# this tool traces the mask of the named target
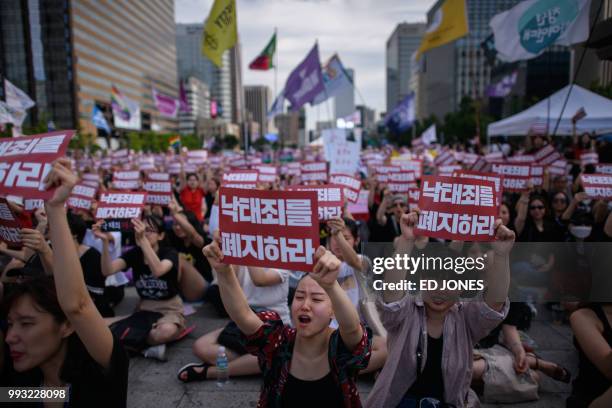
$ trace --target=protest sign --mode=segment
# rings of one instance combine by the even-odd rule
[[[301,164],[298,162],[292,162],[286,164],[286,174],[292,176],[299,176],[301,173]]]
[[[583,168],[587,165],[591,164],[595,165],[599,163],[599,160],[598,153],[592,152],[588,153],[584,153],[580,155],[580,159],[581,165]]]
[[[437,169],[438,175],[442,176],[446,176],[448,177],[452,176],[453,172],[463,169],[461,165],[447,165],[445,166],[439,166]]]
[[[455,163],[455,159],[454,156],[451,151],[447,150],[442,152],[436,156],[434,160],[434,164],[437,166],[446,166]]]
[[[42,199],[47,200],[52,197],[54,189],[45,190],[44,180],[52,167],[52,162],[65,154],[70,140],[76,131],[59,131],[31,136],[8,139],[4,139],[0,143],[0,195],[17,195],[26,198]]]
[[[330,177],[330,184],[340,185],[344,187],[343,190],[344,196],[348,202],[353,203],[357,202],[359,194],[361,187],[361,182],[358,178],[354,177],[344,174],[332,174]]]
[[[544,166],[532,165],[531,164],[530,169],[531,182],[534,187],[539,187],[543,186]]]
[[[147,173],[147,178],[148,180],[157,181],[170,181],[170,175],[169,173],[157,172]]]
[[[369,214],[368,201],[369,192],[366,190],[361,190],[358,195],[358,200],[354,203],[349,203],[347,207],[348,212],[353,215],[357,219],[363,220],[363,216]]]
[[[502,163],[505,161],[503,153],[504,152],[498,151],[494,152],[492,152],[485,155],[484,158],[488,163]]]
[[[423,170],[423,160],[414,159],[408,160],[397,161],[397,165],[399,166],[401,170],[406,171],[414,171],[416,179],[421,179]]]
[[[268,165],[258,165],[253,168],[259,172],[258,181],[260,182],[275,183],[277,176],[277,170],[278,170],[276,166]]]
[[[562,158],[561,155],[552,145],[548,144],[539,150],[533,155],[536,163],[546,166],[551,164],[556,161]]]
[[[13,213],[5,198],[0,197],[0,240],[6,243],[8,247],[17,249],[22,247],[22,241],[20,231],[20,225],[18,219]]]
[[[255,189],[257,185],[259,174],[257,170],[233,170],[230,172],[224,173],[222,179],[222,185],[228,188],[234,188]]]
[[[333,173],[349,174],[351,175],[357,172],[359,160],[359,154],[361,146],[354,142],[343,141],[334,145],[332,149],[333,153],[330,159],[330,172]]]
[[[168,206],[172,199],[172,187],[170,181],[159,181],[149,180],[143,183],[143,190],[147,192],[147,195],[145,203],[155,205]]]
[[[467,241],[488,241],[493,240],[495,219],[497,215],[497,206],[495,200],[495,190],[494,183],[489,181],[455,177],[424,176],[419,201],[419,207],[421,211],[415,232],[429,237]]]
[[[563,160],[557,160],[553,162],[548,166],[548,171],[551,176],[561,176],[566,175],[568,171],[567,166],[568,168],[567,161]]]
[[[96,196],[97,190],[96,188],[86,185],[81,183],[74,186],[71,193],[72,195],[76,195],[92,199]]]
[[[110,191],[111,192],[102,193],[98,202],[98,206],[96,210],[95,219],[128,219],[140,217],[143,208],[146,201],[147,192],[132,192]]]
[[[220,202],[219,223],[224,263],[239,265],[267,267],[308,272],[312,271],[314,264],[314,252],[319,245],[319,225],[315,210],[317,206],[316,193],[309,191],[276,191],[229,189],[221,187],[219,192]]]
[[[530,164],[535,162],[535,156],[533,155],[518,155],[514,156],[511,156],[507,158],[507,162],[510,163],[517,163]]]
[[[197,165],[202,165],[206,163],[207,161],[208,156],[208,152],[205,150],[191,150],[187,152],[187,163]]]
[[[66,203],[67,207],[72,209],[79,210],[83,210],[90,211],[93,205],[94,200],[93,199],[77,195],[72,195],[68,197]]]
[[[494,184],[496,196],[496,205],[499,206],[502,200],[503,186],[503,176],[498,175],[494,173],[479,172],[470,170],[458,170],[453,173],[453,177],[471,178],[472,179],[485,180],[493,182]]]
[[[337,218],[342,217],[342,212],[344,203],[343,198],[343,187],[336,185],[319,185],[317,186],[291,186],[286,189],[290,191],[314,191],[317,193],[318,211],[318,221],[324,221],[333,218]]]
[[[503,189],[509,191],[520,192],[528,189],[531,176],[531,172],[530,165],[520,164],[493,164],[491,169],[493,173],[504,176],[503,179]]]
[[[399,166],[392,165],[394,166],[380,166],[376,167],[376,175],[375,173],[376,180],[380,183],[387,183],[389,180],[389,175],[392,173],[398,173],[402,171],[402,168]]]
[[[583,174],[579,177],[581,177],[582,184],[584,188],[585,193],[590,197],[594,199],[600,199],[609,201],[612,200],[612,175],[606,174]]]
[[[134,190],[140,187],[140,171],[117,171],[113,173],[113,188],[120,190]]]
[[[597,173],[606,174],[612,174],[612,164],[597,164],[596,167],[596,171]]]
[[[40,199],[24,199],[24,207],[25,211],[35,211],[35,210],[40,208],[44,208],[44,200]]]

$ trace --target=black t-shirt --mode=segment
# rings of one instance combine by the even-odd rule
[[[61,373],[61,378],[69,387],[70,401],[68,407],[126,407],[128,382],[129,357],[119,342],[113,335],[113,349],[110,364],[106,371],[98,363],[93,360],[76,334],[73,334],[68,340],[68,346],[66,358]],[[8,347],[5,347],[5,364],[2,371],[1,386],[24,387],[40,387],[43,383],[43,376],[41,371],[37,368],[24,373],[17,373],[14,369],[8,353]],[[19,403],[19,407],[40,407],[38,403],[31,404]]]
[[[105,279],[101,269],[101,255],[98,250],[90,246],[80,257],[80,262],[84,275],[84,279],[90,294],[99,296],[103,295],[105,284]]]
[[[502,324],[511,325],[516,327],[520,330],[526,330],[530,327],[531,319],[531,311],[525,302],[511,302],[508,313],[505,319],[485,337],[479,341],[477,347],[480,348],[489,348],[499,343],[499,334],[502,329]]]
[[[427,398],[435,398],[443,402],[444,394],[444,387],[442,369],[443,336],[436,338],[427,335],[427,359],[424,368],[420,374],[407,392],[406,395],[416,399]]]
[[[320,379],[312,381],[300,380],[289,373],[283,392],[281,403],[281,407],[294,408],[311,408],[315,407],[320,408],[334,408],[343,406],[343,396],[334,380],[331,371],[328,374]]]
[[[175,296],[179,293],[178,288],[178,253],[173,249],[169,247],[160,247],[157,253],[160,261],[166,259],[172,262],[172,268],[165,274],[158,278],[154,276],[149,267],[144,261],[144,256],[140,247],[136,247],[119,257],[126,262],[128,268],[132,267],[134,283],[139,295],[142,299],[155,300],[166,300]]]
[[[175,249],[178,253],[185,254],[192,262],[194,266],[199,272],[208,282],[212,282],[213,279],[211,267],[207,259],[203,254],[202,249],[194,245],[186,246],[183,240],[176,236],[174,232],[170,228],[167,232],[168,241],[170,242],[170,246]],[[204,246],[209,244],[212,241],[204,236]]]

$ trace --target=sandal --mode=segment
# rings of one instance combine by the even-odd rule
[[[567,369],[562,366],[558,364],[554,363],[555,367],[553,373],[549,377],[557,381],[565,383],[569,383],[571,380],[571,373]],[[535,365],[534,370],[540,370],[539,363],[540,358],[534,353],[526,353],[527,356],[532,356],[535,360]]]
[[[195,381],[203,381],[207,379],[207,375],[208,369],[211,365],[206,363],[196,364],[198,363],[192,363],[186,365],[180,369],[177,374],[177,378],[182,382],[187,383]],[[181,378],[181,374],[187,373],[186,379]],[[201,368],[204,369],[200,372],[195,370],[197,368]]]

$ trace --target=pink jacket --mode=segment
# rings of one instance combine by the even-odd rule
[[[399,301],[387,304],[379,300],[378,307],[383,325],[388,330],[388,357],[385,365],[369,395],[365,406],[375,408],[384,407],[395,408],[416,379],[418,342],[421,341],[422,357],[422,369],[425,365],[427,354],[427,332],[424,303],[410,294]],[[509,304],[508,299],[500,313],[492,309],[482,299],[457,303],[451,308],[445,318],[443,330],[442,370],[444,378],[445,402],[463,408],[467,402],[471,378],[473,347],[477,341],[484,337],[494,328],[502,322],[508,312]]]

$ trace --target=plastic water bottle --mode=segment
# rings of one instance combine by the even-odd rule
[[[218,387],[223,387],[227,383],[229,378],[228,369],[228,361],[225,348],[224,346],[219,346],[216,362],[217,379],[217,383],[216,383]]]

